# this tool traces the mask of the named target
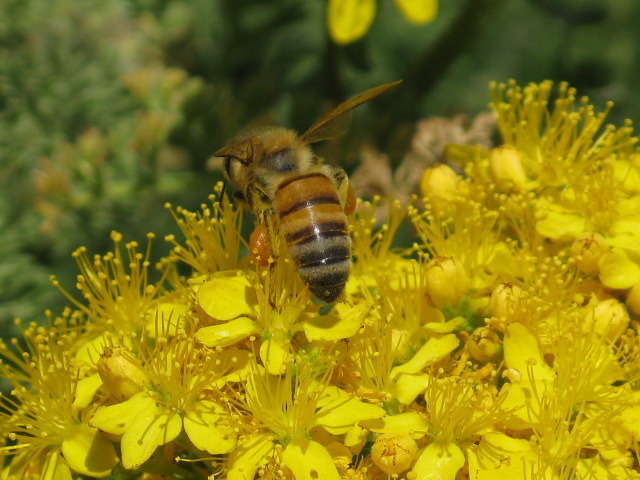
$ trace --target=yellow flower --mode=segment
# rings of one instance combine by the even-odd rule
[[[328,29],[332,39],[337,43],[342,44],[350,43],[359,39],[366,34],[374,20],[376,13],[377,4],[376,0],[329,0],[327,12],[327,19]],[[438,0],[396,0],[397,7],[408,20],[416,24],[423,24],[428,23],[434,19],[437,13]]]
[[[99,408],[90,420],[89,424],[113,435],[121,435],[122,464],[126,469],[136,468],[148,460],[157,447],[173,441],[183,430],[196,447],[212,454],[228,453],[235,447],[237,435],[231,423],[231,413],[221,395],[209,395],[216,390],[216,381],[243,367],[241,352],[231,349],[216,354],[198,349],[193,339],[178,335],[169,339],[159,338],[155,348],[151,348],[143,341],[138,344],[139,351],[133,376],[148,379],[141,390],[121,402]]]
[[[114,250],[102,256],[95,254],[92,261],[87,254],[86,248],[82,247],[73,253],[82,274],[77,277],[77,287],[88,304],[87,307],[64,289],[54,277],[52,281],[73,304],[92,319],[91,327],[95,332],[112,331],[140,331],[145,325],[149,311],[156,306],[158,292],[164,281],[164,277],[153,285],[148,284],[148,272],[150,265],[150,251],[153,234],[148,235],[148,244],[145,253],[139,253],[137,242],[130,242],[125,245],[126,253],[121,250],[122,235],[113,231],[111,237],[114,244]]]
[[[182,478],[371,480],[395,476],[420,479],[584,479],[637,478],[640,443],[640,323],[640,158],[630,126],[602,128],[605,117],[563,84],[552,104],[550,82],[524,87],[494,85],[492,95],[504,144],[492,150],[454,145],[447,150],[465,165],[464,177],[438,167],[423,173],[423,198],[406,207],[391,198],[385,204],[390,216],[384,225],[375,221],[380,199],[360,203],[350,222],[354,261],[343,299],[333,305],[317,304],[298,275],[276,221],[270,263],[265,267],[252,263],[240,231],[242,212],[226,198],[192,213],[180,208],[171,209],[185,240],[168,237],[173,252],[161,262],[162,282],[148,285],[149,255],[114,233],[114,252],[91,259],[79,249],[81,301],[70,297],[77,310],[67,309],[46,327],[30,326],[24,331],[26,351],[0,344],[0,375],[8,378],[14,389],[0,400],[0,455],[5,463],[0,478],[70,480],[72,476],[108,476],[119,461],[138,479]],[[393,248],[408,216],[418,236],[410,247]]]
[[[200,212],[191,212],[183,208],[172,209],[171,205],[167,205],[177,224],[185,238],[184,245],[180,244],[172,234],[165,239],[174,245],[169,258],[165,259],[163,263],[181,262],[191,267],[194,275],[206,275],[221,271],[227,271],[239,268],[240,250],[245,243],[241,235],[241,229],[243,216],[242,209],[238,208],[225,196],[219,199],[224,185],[220,181],[215,188],[218,198],[214,194],[210,197],[211,207],[203,205]]]
[[[299,357],[281,376],[270,374],[267,369],[255,364],[246,380],[246,392],[240,402],[258,422],[258,429],[240,440],[237,447],[227,460],[228,479],[253,478],[257,469],[278,457],[296,478],[306,478],[339,479],[339,475],[326,446],[314,438],[315,429],[319,427],[334,435],[344,434],[350,430],[356,422],[383,417],[386,411],[375,405],[363,402],[334,386],[328,385],[329,376],[315,370],[324,363],[313,364]]]
[[[3,396],[0,402],[0,424],[3,428],[1,438],[12,442],[0,448],[0,453],[10,456],[11,460],[4,471],[2,478],[7,480],[71,478],[72,473],[98,478],[107,476],[118,463],[118,458],[113,444],[97,429],[88,425],[86,420],[90,411],[81,399],[91,400],[96,389],[93,382],[80,380],[81,376],[71,357],[71,349],[76,339],[74,334],[59,334],[54,330],[47,332],[33,325],[23,332],[28,348],[23,351],[14,351],[0,341],[0,374],[13,385],[12,398]]]

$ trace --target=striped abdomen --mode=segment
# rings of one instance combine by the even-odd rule
[[[310,173],[290,177],[280,183],[277,188],[275,196],[275,206],[279,216],[282,229],[292,257],[298,268],[299,275],[317,297],[327,302],[333,302],[343,290],[349,275],[351,263],[351,242],[347,228],[347,219],[339,200],[336,190],[331,180],[321,173]]]

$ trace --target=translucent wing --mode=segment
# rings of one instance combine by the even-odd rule
[[[301,140],[305,143],[311,143],[336,138],[345,133],[349,128],[351,117],[351,110],[364,103],[378,96],[402,82],[402,80],[399,80],[369,89],[351,98],[340,104],[322,117],[317,121],[301,136]]]

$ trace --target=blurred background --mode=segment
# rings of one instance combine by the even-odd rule
[[[544,80],[567,81],[602,110],[607,100],[615,102],[611,123],[640,119],[640,33],[640,2],[629,0],[449,0],[414,3],[437,5],[435,15],[421,20],[407,11],[407,0],[333,1],[333,8],[348,9],[328,22],[328,0],[2,0],[0,6],[0,325],[6,334],[13,318],[42,321],[45,307],[57,314],[67,302],[48,280],[53,273],[72,291],[77,270],[70,252],[83,244],[91,253],[104,253],[112,247],[108,232],[116,230],[144,245],[146,232],[156,232],[155,258],[169,252],[162,237],[177,230],[165,202],[196,210],[222,176],[213,153],[244,127],[268,124],[284,125],[302,132],[334,105],[365,89],[401,78],[404,84],[356,110],[350,132],[339,140],[316,145],[320,155],[348,170],[360,196],[391,193],[406,200],[415,190],[418,171],[441,158],[443,146],[449,142],[490,144],[497,141],[488,108],[488,82],[515,79],[521,84]],[[350,28],[334,22],[347,21],[352,15],[358,38],[342,38],[331,29]],[[367,4],[364,13],[349,9],[351,4]]]

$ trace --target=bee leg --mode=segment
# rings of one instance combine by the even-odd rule
[[[269,263],[269,258],[274,256],[272,246],[272,239],[274,239],[274,229],[272,224],[273,212],[270,199],[266,192],[257,184],[250,184],[245,191],[245,198],[251,210],[255,212],[259,212],[257,216],[256,226],[250,236],[249,243],[250,254],[253,262],[261,266],[267,266]]]
[[[264,224],[258,223],[250,236],[249,247],[251,259],[255,264],[265,267],[269,264],[269,258],[272,256],[271,251],[271,243],[267,227]]]
[[[335,167],[331,167],[331,176],[336,186],[339,198],[346,215],[350,215],[355,211],[356,205],[356,198],[354,190],[348,179],[346,172],[341,168]]]

